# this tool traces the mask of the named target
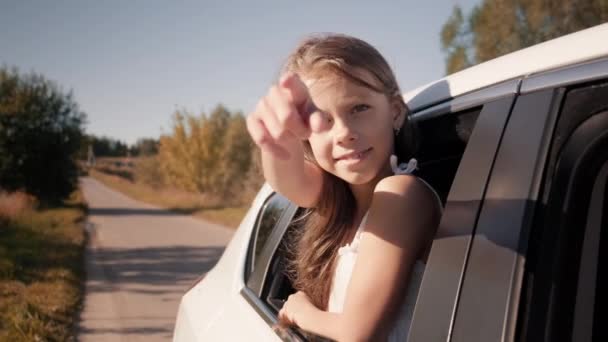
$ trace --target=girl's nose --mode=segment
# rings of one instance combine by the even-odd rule
[[[359,136],[352,128],[345,124],[337,120],[334,126],[335,133],[334,135],[336,143],[340,145],[351,143],[357,140]]]

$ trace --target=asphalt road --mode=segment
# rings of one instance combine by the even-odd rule
[[[218,260],[233,231],[224,227],[170,212],[129,198],[122,194],[108,188],[92,178],[82,178],[81,185],[90,209],[87,227],[90,237],[86,255],[87,276],[85,301],[79,325],[78,341],[171,341],[175,317],[181,296],[196,279],[210,269]]]

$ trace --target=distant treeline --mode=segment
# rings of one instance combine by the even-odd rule
[[[91,146],[96,157],[115,157],[138,156],[147,156],[157,154],[158,150],[159,140],[152,138],[140,138],[133,145],[129,145],[123,141],[105,136],[100,137],[95,135],[89,134],[84,137],[83,144],[83,149],[80,155],[82,160],[83,159],[87,158],[89,146]]]

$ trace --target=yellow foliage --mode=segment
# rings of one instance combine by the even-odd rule
[[[199,116],[195,116],[183,111],[178,111],[174,114],[172,131],[169,135],[161,136],[158,159],[160,170],[166,184],[191,192],[207,192],[224,195],[232,193],[244,182],[251,164],[252,145],[246,129],[244,117],[239,113],[231,113],[224,107],[220,105],[208,116],[203,113]]]

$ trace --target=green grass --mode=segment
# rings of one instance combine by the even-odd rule
[[[142,183],[134,182],[119,176],[105,173],[95,169],[91,169],[88,174],[107,186],[125,194],[130,197],[140,201],[166,208],[172,211],[191,215],[232,228],[237,228],[248,209],[248,205],[234,207],[224,205],[219,199],[208,196],[169,189],[158,189]]]
[[[85,233],[82,226],[87,211],[81,193],[77,191],[64,205],[45,209],[25,209],[10,215],[0,215],[0,341],[66,341],[75,340],[74,329],[83,297]]]

